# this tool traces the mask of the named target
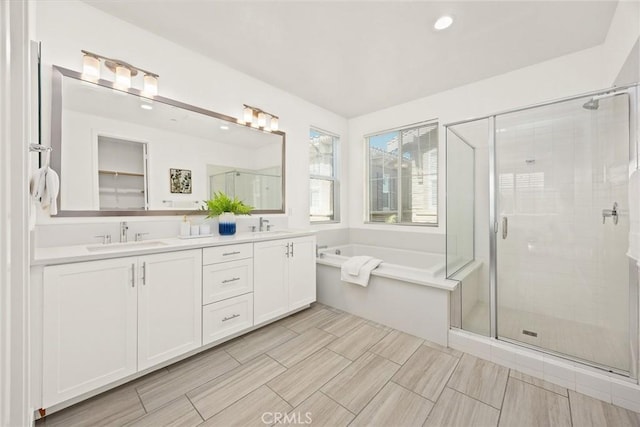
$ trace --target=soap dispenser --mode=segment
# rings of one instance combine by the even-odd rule
[[[190,228],[190,223],[187,219],[187,218],[186,214],[183,218],[183,222],[181,222],[180,233],[181,236],[189,236],[190,234],[191,226]]]

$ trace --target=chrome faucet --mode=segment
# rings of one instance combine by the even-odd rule
[[[262,217],[260,217],[259,220],[259,230],[260,232],[265,231],[264,228],[266,224],[266,231],[269,231],[270,228],[269,221],[265,219]]]
[[[124,221],[120,223],[120,242],[122,243],[126,243],[128,240],[128,226],[127,222],[124,222]]]
[[[329,247],[326,245],[320,245],[316,244],[316,257],[323,257],[324,253],[322,253],[321,254],[320,249],[325,249]]]

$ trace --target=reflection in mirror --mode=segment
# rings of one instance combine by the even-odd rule
[[[273,161],[266,163],[267,167],[255,167],[252,169],[233,168],[226,166],[207,165],[210,187],[210,197],[212,198],[214,193],[221,191],[232,197],[236,197],[251,206],[258,206],[262,209],[271,210],[279,209],[282,198],[282,178],[280,174],[280,168],[277,166],[267,166],[274,163]],[[267,160],[256,156],[255,160]]]
[[[135,89],[124,91],[114,89],[111,83],[100,80],[98,84],[82,80],[79,73],[54,67],[54,85],[52,129],[53,167],[57,169],[61,177],[60,216],[137,215],[182,213],[186,210],[196,210],[216,191],[223,191],[254,207],[257,212],[284,212],[283,186],[284,134],[280,132],[268,132],[238,124],[235,119],[157,96],[152,100],[141,96]]]

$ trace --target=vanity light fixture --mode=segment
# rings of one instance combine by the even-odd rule
[[[228,130],[229,128],[229,126],[225,125],[221,125],[220,128],[222,130]]]
[[[140,107],[141,108],[145,110],[151,110],[153,109],[152,105],[146,104],[141,104]]]
[[[259,108],[243,104],[243,120],[238,122],[242,122],[246,125],[266,131],[277,131],[279,126],[279,119],[278,117]]]
[[[434,29],[438,31],[443,30],[451,26],[453,22],[453,18],[452,17],[447,15],[443,15],[437,19],[434,25]]]
[[[158,76],[149,73],[145,73],[143,80],[143,92],[149,95],[154,96],[158,95]]]
[[[127,89],[131,87],[132,70],[125,66],[119,65],[115,67],[115,82],[117,85]]]
[[[96,56],[87,52],[84,52],[83,61],[83,76],[92,79],[96,79],[96,80],[100,78],[100,59]]]
[[[158,81],[159,75],[132,65],[120,60],[110,58],[87,51],[81,50],[83,54],[83,76],[92,79],[100,79],[101,61],[104,61],[105,66],[115,74],[115,86],[125,89],[131,88],[132,84],[132,78],[136,76],[140,73],[144,75],[143,80],[143,87],[142,91],[144,95],[152,97],[158,95]]]

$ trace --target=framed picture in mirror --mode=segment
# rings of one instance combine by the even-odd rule
[[[192,177],[191,170],[171,168],[170,171],[170,193],[192,194]]]

